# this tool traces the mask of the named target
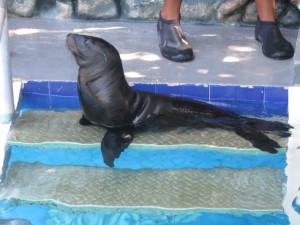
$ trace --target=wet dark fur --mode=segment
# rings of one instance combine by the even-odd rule
[[[100,143],[104,161],[110,167],[114,166],[114,160],[119,157],[122,151],[130,144],[133,139],[133,133],[140,129],[146,129],[150,126],[155,126],[159,129],[169,129],[173,127],[183,126],[187,126],[199,128],[207,127],[220,128],[233,131],[238,135],[251,142],[254,147],[270,153],[277,153],[276,148],[280,147],[278,143],[267,136],[264,132],[274,132],[283,137],[290,136],[289,130],[292,126],[279,122],[272,122],[259,119],[255,119],[249,118],[225,111],[207,103],[157,94],[144,92],[135,90],[129,87],[125,79],[121,60],[118,52],[111,44],[104,40],[99,38],[74,34],[69,34],[67,38],[67,45],[74,56],[79,67],[78,87],[83,113],[80,124],[85,125],[95,124],[103,126],[107,128],[107,132]]]

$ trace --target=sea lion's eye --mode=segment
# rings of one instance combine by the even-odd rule
[[[91,41],[90,39],[86,38],[84,39],[84,43],[88,45]]]

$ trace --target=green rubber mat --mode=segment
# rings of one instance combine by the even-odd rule
[[[66,143],[89,144],[99,144],[106,130],[97,126],[81,126],[78,122],[81,117],[81,111],[67,111],[63,112],[47,111],[28,111],[23,113],[21,117],[17,120],[15,125],[11,131],[8,138],[8,143],[14,144],[21,143],[25,144],[50,143]],[[142,144],[146,146],[155,145],[163,146],[164,145],[172,146],[189,144],[190,145],[196,145],[224,147],[242,149],[253,149],[250,143],[237,135],[233,132],[226,131],[221,129],[216,129],[208,128],[199,130],[191,128],[177,128],[177,129],[165,132],[152,132],[150,131],[136,134],[131,145]],[[273,136],[273,138],[278,141],[282,147],[285,147],[286,139],[280,139],[276,136]]]
[[[76,166],[49,166],[42,164],[15,163],[9,168],[5,181],[0,185],[1,190],[0,195],[1,199],[15,199],[32,202],[50,204],[54,202],[73,207],[113,208],[118,209],[126,208],[143,209],[159,208],[173,210],[213,209],[222,210],[238,209],[242,210],[275,211],[282,210],[284,171],[280,169],[258,168],[239,170],[225,168],[209,169],[211,170],[199,169],[159,170],[152,169],[130,170]]]

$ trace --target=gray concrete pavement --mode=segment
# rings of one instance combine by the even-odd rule
[[[300,30],[298,33],[298,37],[296,43],[296,49],[294,57],[294,78],[293,83],[297,85],[300,85]]]
[[[96,21],[76,21],[41,19],[30,19],[10,18],[9,22],[13,77],[28,80],[57,80],[76,81],[78,68],[73,58],[68,51],[65,44],[66,35],[71,32],[76,32],[94,34],[100,36],[113,44],[119,50],[124,66],[125,74],[129,82],[160,83],[180,83],[258,85],[288,86],[293,84],[294,76],[294,59],[279,61],[266,58],[261,51],[261,45],[254,38],[254,27],[246,27],[225,25],[219,26],[215,25],[209,26],[190,23],[182,25],[188,39],[194,48],[196,60],[186,63],[177,63],[166,60],[160,54],[158,46],[158,37],[156,31],[156,23],[142,23],[123,21],[100,22]],[[297,41],[298,29],[282,29],[283,34],[295,46]]]

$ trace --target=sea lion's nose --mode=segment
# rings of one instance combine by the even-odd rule
[[[67,34],[67,38],[66,39],[67,43],[74,43],[75,42],[76,34],[72,33],[68,33],[70,34]]]

